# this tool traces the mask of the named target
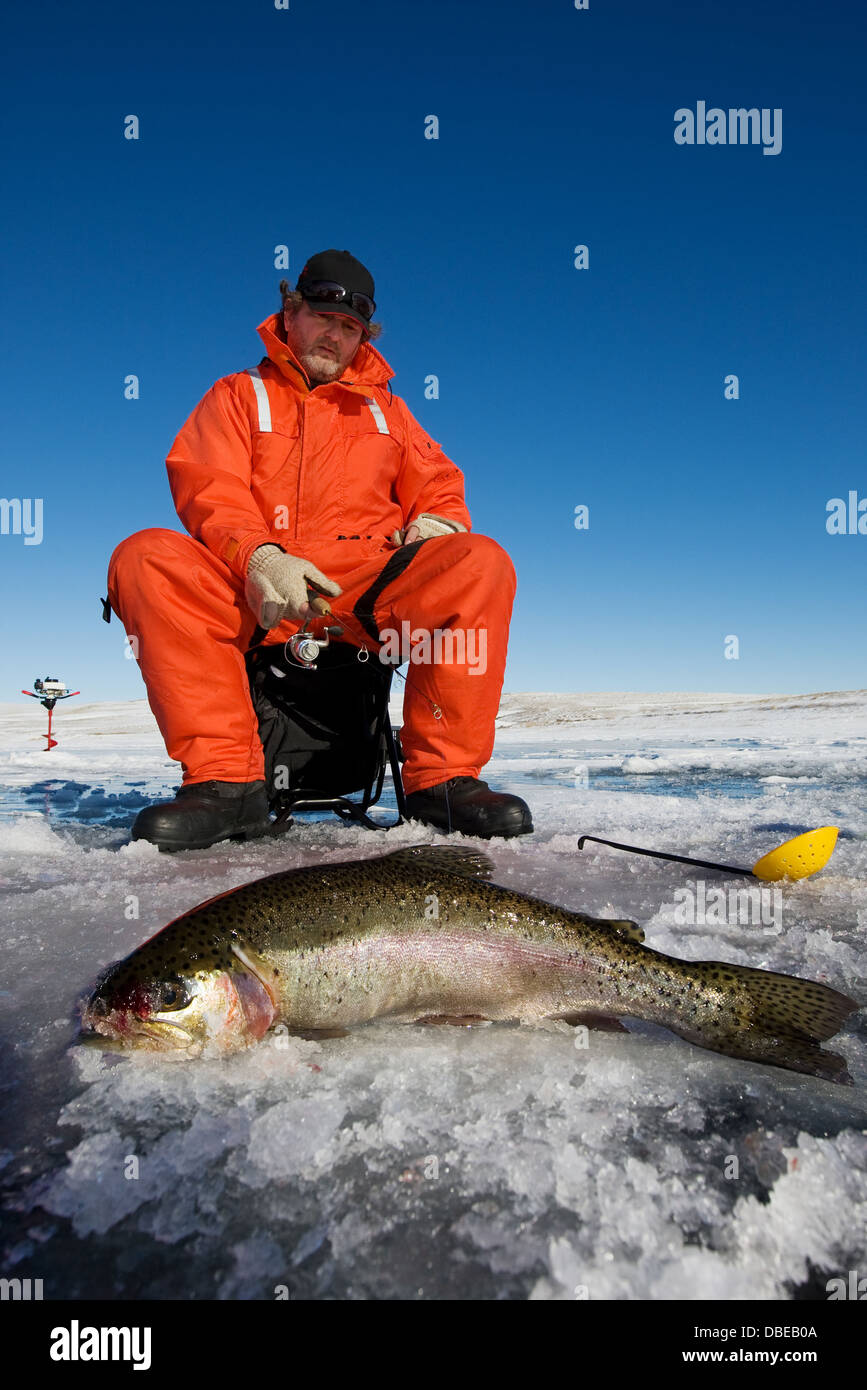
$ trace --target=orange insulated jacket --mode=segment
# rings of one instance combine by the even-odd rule
[[[382,551],[392,550],[391,533],[408,526],[420,513],[431,512],[470,527],[462,473],[415,419],[404,402],[390,391],[391,367],[370,343],[362,343],[340,380],[312,388],[301,364],[281,336],[282,314],[273,314],[257,328],[268,353],[256,367],[223,377],[209,390],[179,432],[166,461],[176,510],[188,531],[243,579],[253,550],[264,543],[276,543],[289,553],[309,558],[337,578]]]

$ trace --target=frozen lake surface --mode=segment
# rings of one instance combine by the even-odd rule
[[[100,970],[197,902],[264,874],[326,859],[352,859],[443,837],[409,825],[378,835],[323,818],[298,824],[281,839],[168,856],[126,840],[137,809],[179,781],[145,702],[57,707],[57,749],[41,752],[44,712],[36,706],[0,705],[0,936],[2,955],[3,1275],[43,1278],[45,1298],[273,1298],[281,1285],[294,1298],[825,1298],[825,1280],[867,1267],[867,1027],[860,1013],[830,1046],[847,1057],[853,1088],[707,1053],[647,1024],[628,1022],[629,1034],[593,1032],[585,1050],[567,1024],[431,1028],[376,1023],[328,1042],[275,1036],[231,1060],[182,1063],[93,1051],[76,1044],[76,1004]],[[517,694],[504,696],[488,781],[531,802],[536,834],[488,846],[499,882],[599,916],[636,918],[653,947],[686,959],[719,959],[812,977],[867,1001],[867,691],[802,696]],[[576,843],[582,832],[746,866],[792,834],[829,822],[842,828],[835,854],[821,876],[782,888],[780,931],[754,924],[680,925],[675,894],[703,872]]]

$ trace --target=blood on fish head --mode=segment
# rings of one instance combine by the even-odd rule
[[[241,1049],[260,1039],[274,1021],[276,1010],[272,996],[259,977],[231,951],[225,959],[203,960],[201,952],[184,952],[167,961],[164,953],[152,951],[156,938],[104,972],[82,1010],[82,1040],[92,1044],[163,1052],[177,1058],[196,1057],[205,1052],[227,1052]]]

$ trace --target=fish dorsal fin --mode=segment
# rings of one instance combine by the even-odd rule
[[[455,846],[414,845],[401,848],[383,857],[392,863],[403,864],[434,873],[450,872],[470,878],[488,879],[495,870],[495,866],[488,856],[477,850]]]

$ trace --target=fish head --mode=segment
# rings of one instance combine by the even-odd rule
[[[244,952],[232,943],[225,947],[169,943],[163,939],[169,928],[102,974],[81,1012],[82,1041],[111,1048],[159,1051],[179,1058],[240,1050],[261,1038],[276,1018],[276,1002]]]

